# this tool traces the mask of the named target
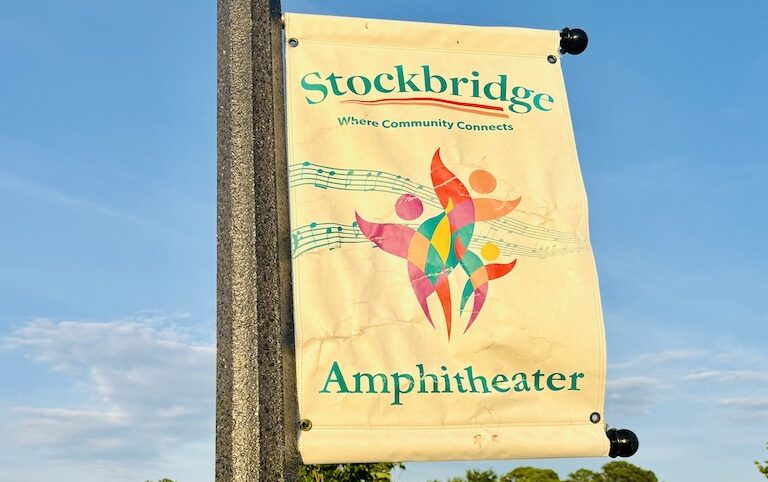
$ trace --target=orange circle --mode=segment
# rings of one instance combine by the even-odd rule
[[[496,188],[497,182],[494,176],[490,172],[483,170],[475,170],[470,175],[469,182],[471,187],[477,192],[485,194],[492,192]]]

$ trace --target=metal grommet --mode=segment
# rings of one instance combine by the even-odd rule
[[[554,64],[557,62],[557,57],[554,55],[548,55],[547,59],[549,63]]]
[[[595,412],[590,415],[590,421],[595,424],[600,422],[601,418],[601,416],[599,413]]]
[[[298,39],[294,38],[290,38],[288,41],[288,45],[291,47],[296,47],[300,44],[299,43]]]
[[[307,419],[302,419],[300,422],[299,426],[302,431],[307,431],[311,430],[312,426],[312,424],[311,420]]]

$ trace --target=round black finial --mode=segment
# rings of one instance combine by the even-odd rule
[[[635,454],[639,447],[639,441],[636,435],[632,431],[625,429],[609,429],[606,434],[610,442],[609,456],[613,458],[620,457],[629,457]]]
[[[581,29],[571,29],[566,27],[561,30],[560,34],[561,38],[560,45],[560,49],[561,53],[568,53],[573,55],[577,55],[583,52],[587,48],[588,42],[588,37],[585,31]]]

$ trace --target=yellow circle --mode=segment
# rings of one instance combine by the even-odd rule
[[[481,249],[481,256],[488,261],[492,261],[499,257],[499,250],[498,246],[492,243],[486,243]]]

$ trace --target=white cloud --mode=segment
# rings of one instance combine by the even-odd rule
[[[33,446],[66,460],[111,461],[150,460],[161,455],[164,450],[212,436],[214,429],[215,348],[209,341],[199,343],[190,332],[160,317],[100,322],[34,320],[0,341],[0,348],[20,352],[26,357],[66,376],[74,387],[86,386],[87,398],[74,406],[41,407],[30,404],[13,408],[12,413],[18,428],[17,443]]]
[[[624,415],[647,414],[656,403],[679,403],[686,400],[721,410],[725,409],[733,420],[745,421],[768,420],[768,399],[754,396],[756,387],[765,387],[768,380],[768,360],[761,354],[751,352],[740,347],[727,347],[719,350],[681,349],[641,354],[627,361],[611,365],[622,377],[608,381],[606,389],[607,412],[617,412]],[[672,393],[671,386],[674,386],[674,397],[666,396]]]
[[[9,173],[0,171],[0,192],[8,191],[14,194],[40,200],[57,206],[61,206],[91,214],[92,213],[126,222],[134,225],[148,228],[163,234],[178,237],[185,237],[184,235],[169,228],[166,223],[159,223],[131,212],[119,209],[80,198],[69,193],[23,179]]]
[[[706,355],[706,351],[694,349],[677,349],[675,350],[669,350],[658,352],[642,354],[625,362],[612,364],[610,368],[646,368],[650,366],[657,366],[679,361],[695,359]]]
[[[721,382],[748,382],[752,381],[759,382],[768,382],[768,372],[751,370],[704,370],[689,374],[683,377],[686,380],[708,381]]]
[[[654,378],[639,376],[637,377],[629,377],[612,380],[608,380],[606,388],[606,413],[612,416],[618,416],[649,413],[650,409],[657,401],[661,392],[665,389],[664,385]]]
[[[754,397],[734,398],[725,399],[720,401],[720,405],[725,408],[732,419],[742,422],[752,423],[757,422],[768,422],[768,396],[752,396]]]

